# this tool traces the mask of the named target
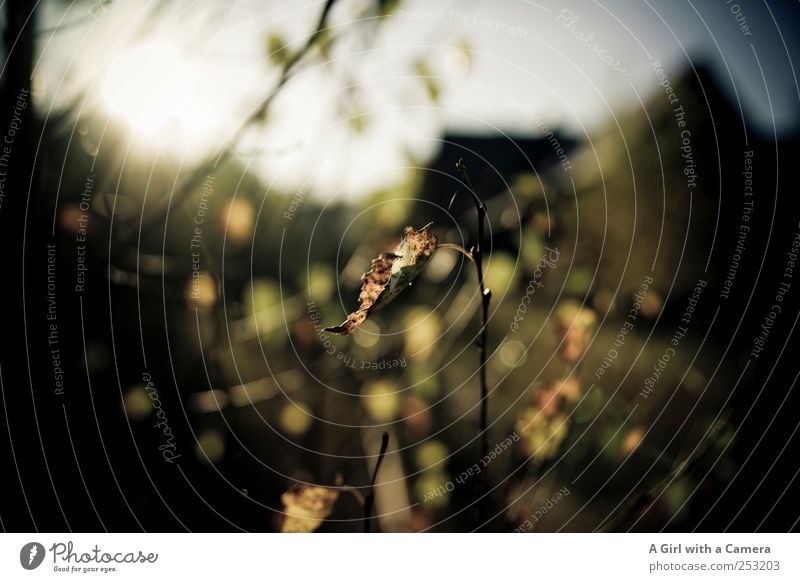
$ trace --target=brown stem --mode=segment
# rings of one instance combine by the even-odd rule
[[[484,287],[484,276],[481,243],[484,237],[486,210],[484,203],[476,193],[469,177],[463,160],[459,159],[456,165],[471,195],[475,205],[477,221],[477,237],[475,245],[471,252],[476,269],[482,305],[481,316],[481,328],[476,344],[479,351],[480,365],[479,372],[481,391],[479,431],[480,443],[480,458],[484,459],[488,455],[489,447],[488,420],[488,387],[486,375],[486,358],[488,339],[488,317],[491,298],[491,291]],[[485,523],[488,513],[488,475],[485,471],[481,474],[479,510],[479,517],[481,524]]]
[[[388,448],[389,438],[388,432],[384,432],[382,436],[382,441],[380,450],[372,476],[369,489],[364,499],[364,532],[369,534],[375,495],[374,490],[378,472]]]
[[[474,259],[471,253],[459,245],[451,243],[442,243],[437,245],[437,249],[442,248],[453,250],[457,251],[463,255],[469,260],[474,263]]]

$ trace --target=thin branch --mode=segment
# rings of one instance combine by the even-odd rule
[[[474,263],[475,261],[471,253],[459,245],[451,243],[442,243],[437,245],[437,248],[443,248],[457,251],[463,255],[469,260]]]
[[[475,245],[471,252],[476,268],[482,305],[481,328],[476,344],[479,350],[480,364],[479,370],[481,391],[479,431],[480,443],[480,458],[484,459],[488,455],[489,447],[488,422],[488,387],[486,375],[486,358],[488,339],[488,317],[491,298],[491,291],[484,286],[484,277],[481,242],[484,238],[484,233],[486,210],[484,203],[477,194],[472,184],[462,159],[459,160],[456,165],[473,199],[475,205],[477,221],[477,237]],[[479,514],[481,523],[485,522],[488,515],[488,476],[486,470],[481,475]]]
[[[331,9],[337,0],[327,0],[318,20],[317,25],[302,47],[292,54],[283,64],[280,76],[275,86],[252,113],[246,118],[220,150],[195,169],[178,189],[174,196],[167,199],[163,204],[164,208],[151,213],[147,220],[142,220],[142,231],[146,231],[156,223],[163,219],[161,210],[165,211],[169,205],[179,205],[203,181],[211,168],[216,168],[232,156],[234,146],[239,142],[250,125],[264,118],[274,100],[280,91],[293,76],[295,67],[314,45],[314,43],[327,28],[327,22]]]
[[[372,476],[368,492],[364,499],[364,532],[369,534],[375,495],[374,491],[377,475],[387,450],[389,442],[389,436],[388,432],[384,432],[382,436],[382,441],[380,450]]]

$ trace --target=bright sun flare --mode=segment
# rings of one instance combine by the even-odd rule
[[[198,106],[198,93],[194,83],[191,66],[174,45],[161,41],[157,41],[128,49],[114,58],[111,62],[102,83],[101,94],[108,108],[121,116],[137,130],[146,135],[152,135],[174,124],[183,132],[194,132],[205,120]]]

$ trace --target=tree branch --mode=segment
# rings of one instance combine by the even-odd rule
[[[265,116],[275,98],[281,90],[293,76],[295,67],[311,49],[318,38],[327,28],[327,22],[331,9],[337,0],[327,0],[314,30],[307,39],[304,45],[290,56],[283,64],[280,76],[273,89],[241,124],[233,134],[218,151],[195,169],[177,190],[175,194],[162,203],[162,207],[151,213],[148,219],[143,219],[140,231],[146,232],[162,219],[162,215],[170,206],[179,204],[190,195],[193,190],[204,180],[210,169],[214,169],[229,159],[233,151],[233,147],[238,143],[251,124],[257,122]]]

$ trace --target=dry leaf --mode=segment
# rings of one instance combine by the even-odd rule
[[[409,225],[404,230],[404,237],[392,253],[383,253],[372,261],[371,269],[362,276],[362,287],[359,296],[359,309],[351,314],[340,326],[326,328],[325,331],[342,335],[347,335],[356,329],[373,313],[387,304],[410,285],[436,250],[438,242],[437,236],[429,231],[430,224],[417,231]]]
[[[331,513],[339,494],[337,490],[324,487],[301,485],[297,485],[282,495],[281,500],[284,506],[285,518],[281,532],[288,533],[309,533],[315,531]]]

